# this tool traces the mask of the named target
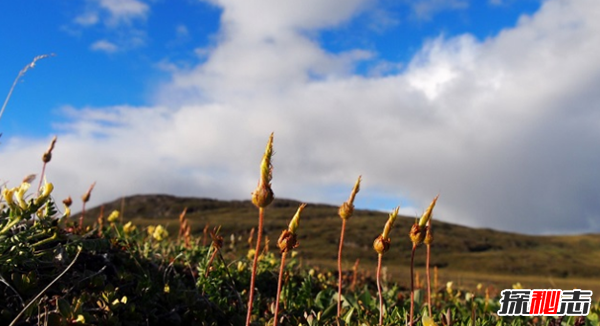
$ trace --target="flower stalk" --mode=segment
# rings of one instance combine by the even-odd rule
[[[439,196],[438,194],[433,200],[427,209],[423,214],[420,219],[413,224],[410,231],[409,236],[413,244],[411,254],[410,272],[411,282],[411,302],[410,309],[409,326],[413,326],[414,306],[414,257],[417,246],[421,244],[424,240],[426,236],[427,229],[427,225],[432,215],[433,209],[436,203]]]
[[[338,289],[337,312],[337,317],[339,320],[341,314],[342,288],[342,265],[341,260],[344,240],[344,236],[346,225],[347,220],[351,217],[354,211],[354,200],[356,195],[360,190],[361,175],[359,176],[356,182],[348,200],[341,205],[338,211],[338,214],[342,220],[342,226],[340,236],[340,240],[338,254]]]
[[[254,192],[252,194],[252,203],[259,209],[259,218],[257,240],[251,276],[247,314],[246,326],[250,326],[254,294],[255,279],[263,228],[264,210],[274,199],[274,194],[271,188],[272,173],[273,139],[274,134],[271,132],[260,166],[260,177],[258,185]]]
[[[378,254],[377,277],[377,284],[379,299],[379,306],[380,312],[379,325],[383,325],[384,308],[383,301],[381,281],[380,279],[381,271],[382,260],[383,254],[389,250],[391,243],[391,239],[389,238],[389,234],[394,223],[397,218],[399,210],[399,207],[396,207],[390,214],[386,223],[384,227],[383,233],[378,236],[374,241],[373,245],[374,249]]]
[[[274,316],[274,326],[278,326],[279,299],[280,300],[283,275],[285,264],[285,259],[288,252],[297,247],[299,244],[297,240],[296,233],[299,223],[300,216],[303,210],[307,205],[304,203],[300,205],[300,206],[290,222],[287,230],[282,231],[282,233],[278,240],[278,246],[280,249],[282,255],[278,281],[275,309]]]
[[[92,191],[96,183],[95,182],[91,184],[91,185],[87,192],[81,197],[82,199],[83,204],[82,205],[82,210],[81,215],[79,221],[79,228],[82,232],[83,230],[83,223],[85,212],[86,203],[90,200],[91,194]]]

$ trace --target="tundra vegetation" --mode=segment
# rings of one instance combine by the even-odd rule
[[[43,156],[37,188],[33,174],[16,184],[12,180],[0,182],[0,325],[231,325],[442,325],[598,325],[600,306],[595,302],[588,317],[498,317],[498,290],[488,286],[458,287],[452,282],[438,283],[438,268],[434,267],[432,280],[430,266],[435,246],[433,239],[433,211],[438,199],[437,195],[420,218],[408,229],[395,228],[399,208],[391,211],[380,235],[358,233],[372,243],[371,255],[378,261],[374,271],[360,270],[358,259],[353,268],[344,270],[342,254],[345,232],[353,228],[354,199],[359,194],[361,177],[356,182],[347,201],[341,204],[337,212],[342,221],[339,242],[328,246],[320,244],[320,251],[337,263],[337,270],[303,263],[295,251],[323,237],[318,230],[301,225],[311,216],[310,205],[300,204],[290,216],[274,247],[262,235],[270,223],[266,208],[276,201],[273,189],[273,134],[270,135],[260,166],[259,182],[250,199],[258,211],[258,222],[250,232],[231,236],[227,247],[218,224],[211,228],[207,224],[201,233],[192,227],[187,208],[181,210],[177,225],[143,224],[127,219],[117,210],[87,212],[85,206],[93,194],[94,182],[81,197],[79,214],[71,214],[75,202],[69,197],[61,201],[53,197],[54,185],[44,177],[46,169],[51,168],[52,150],[61,144],[54,137]],[[398,247],[413,242],[405,251],[410,253],[409,272],[393,271],[400,275],[410,275],[401,282],[390,282],[382,265],[384,254],[391,255],[392,237],[399,240],[393,244]],[[426,245],[425,288],[414,268],[421,243]],[[19,78],[42,57],[38,57],[19,74]],[[461,234],[444,234],[447,239]]]
[[[230,244],[226,247],[218,226],[210,231],[208,226],[201,232],[193,232],[185,209],[180,213],[177,231],[161,225],[138,225],[130,220],[126,222],[117,210],[83,218],[84,206],[93,194],[93,183],[81,198],[81,213],[72,216],[73,199],[67,198],[59,205],[52,196],[53,184],[43,181],[38,189],[32,189],[32,176],[13,186],[3,183],[0,219],[0,325],[141,325],[165,323],[171,325],[368,325],[592,325],[598,322],[599,306],[595,303],[588,317],[498,317],[498,290],[493,292],[489,287],[457,288],[450,282],[439,286],[436,268],[433,281],[426,264],[426,288],[414,277],[413,264],[420,243],[435,247],[432,234],[433,212],[437,197],[409,230],[394,229],[398,208],[391,212],[381,234],[375,236],[372,253],[378,262],[375,273],[357,270],[358,262],[352,270],[333,271],[300,263],[295,250],[319,235],[302,226],[302,217],[310,215],[310,205],[300,204],[273,249],[267,241],[261,242],[261,228],[270,221],[263,209],[275,199],[271,186],[273,167],[271,161],[273,138],[271,134],[260,168],[259,184],[252,196],[252,201],[259,211],[258,227],[246,237],[232,235]],[[409,288],[384,280],[381,265],[383,255],[390,249],[392,236],[410,238],[412,243]],[[359,191],[360,177],[351,192],[350,199],[340,206],[339,213],[344,225],[354,208],[352,202]],[[44,171],[51,160],[53,147],[59,145],[54,138],[41,161]],[[352,222],[342,228],[337,258],[341,260],[344,228],[352,228]],[[432,251],[426,250],[427,262]],[[335,245],[327,249],[335,252]]]

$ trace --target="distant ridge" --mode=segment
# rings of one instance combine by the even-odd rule
[[[453,270],[511,275],[539,275],[558,278],[571,277],[596,278],[600,269],[600,235],[595,234],[562,236],[538,236],[517,234],[486,229],[478,229],[461,226],[436,220],[434,212],[434,232],[435,240],[432,246],[432,265]],[[201,234],[205,225],[221,226],[221,234],[228,238],[230,234],[246,237],[251,229],[257,225],[257,211],[250,201],[227,201],[205,198],[182,197],[160,194],[150,195],[135,195],[124,198],[124,217],[126,221],[132,220],[139,225],[159,224],[168,225],[170,230],[177,232],[179,214],[187,207],[187,217],[195,234]],[[339,238],[340,223],[336,206],[309,203],[300,221],[299,236],[300,245],[298,249],[303,259],[332,267],[337,253],[336,249]],[[358,258],[367,264],[375,262],[376,256],[371,246],[374,237],[380,233],[387,218],[387,213],[365,210],[357,210],[348,223],[345,244],[344,261],[353,262]],[[295,212],[300,202],[288,199],[277,199],[266,210],[265,233],[269,238],[274,249],[277,238]],[[392,246],[385,258],[388,264],[396,266],[409,264],[411,244],[407,234],[415,217],[399,218],[391,233]],[[113,210],[121,210],[122,199],[118,199],[104,204],[104,214],[108,215]],[[100,215],[99,206],[86,211],[86,220],[90,223]],[[416,257],[417,266],[424,266],[424,248]]]

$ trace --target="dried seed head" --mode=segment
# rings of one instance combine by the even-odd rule
[[[416,246],[422,243],[424,239],[425,235],[424,228],[419,227],[419,225],[416,221],[411,228],[410,233],[409,231],[409,236],[414,246]]]
[[[360,188],[361,176],[359,176],[347,202],[344,202],[340,207],[338,211],[338,215],[343,219],[347,219],[351,217],[353,215],[354,209],[354,205],[353,203],[356,195],[360,190]]]
[[[50,161],[52,157],[52,151],[54,148],[57,138],[58,137],[54,136],[46,152],[43,154],[42,159],[43,162],[46,163],[50,162]]]
[[[22,182],[31,183],[35,180],[36,176],[35,174],[30,174],[26,176],[22,181]]]
[[[277,243],[279,248],[280,248],[281,253],[286,253],[297,247],[299,245],[297,239],[296,234],[291,232],[288,230],[284,230],[280,236]]]
[[[85,204],[86,203],[90,200],[91,193],[95,185],[95,181],[90,187],[86,193],[82,196],[82,200]]]
[[[211,233],[212,242],[212,246],[217,250],[221,249],[223,245],[223,242],[224,240],[222,236],[216,234],[218,233],[215,232],[218,232],[215,227],[215,229],[209,233]]]
[[[427,223],[431,217],[433,210],[439,196],[438,194],[433,200],[427,209],[423,214],[420,220],[419,221],[419,227],[422,228],[426,226],[428,224]]]
[[[63,203],[66,207],[70,207],[72,204],[72,199],[70,196],[68,197],[62,201]]]
[[[373,243],[373,247],[378,254],[382,255],[389,250],[391,243],[391,239],[389,238],[384,238],[381,234],[377,237],[376,237]]]
[[[267,207],[274,199],[274,194],[270,186],[268,187],[264,187],[259,185],[256,190],[252,193],[252,202],[256,207],[261,208]]]
[[[261,162],[261,166],[260,179],[258,185],[256,189],[252,194],[252,200],[253,204],[259,208],[263,208],[268,206],[272,202],[274,198],[274,194],[271,188],[272,173],[273,139],[274,134],[271,133]]]

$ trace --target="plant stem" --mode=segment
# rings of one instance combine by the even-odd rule
[[[82,205],[82,210],[81,215],[79,221],[79,228],[82,232],[83,230],[83,222],[84,218],[85,210],[86,203],[84,201]]]
[[[432,313],[431,292],[430,268],[430,244],[426,244],[427,246],[426,267],[427,286],[428,296],[428,303],[429,315],[432,319],[433,318]]]
[[[212,248],[214,249],[213,253],[212,253],[207,266],[205,273],[205,277],[208,277],[211,267],[215,257],[219,251],[220,250],[216,248]],[[225,267],[227,267],[226,265]]]
[[[251,318],[254,293],[255,278],[258,261],[258,257],[260,252],[260,247],[262,235],[263,225],[263,220],[264,208],[260,207],[259,210],[259,221],[258,230],[257,241],[253,263],[251,278],[250,289],[247,314],[246,326],[250,325]]]
[[[337,318],[339,318],[341,313],[342,280],[342,261],[341,261],[345,229],[346,223],[346,219],[342,219],[342,227],[341,231],[339,248],[338,255],[338,291],[337,314]]]
[[[380,304],[379,307],[380,312],[379,325],[383,325],[383,318],[384,312],[383,303],[382,290],[380,278],[381,271],[382,255],[383,254],[379,254],[378,256],[377,277],[377,285]]]
[[[274,317],[274,326],[278,326],[278,318],[279,304],[281,289],[283,275],[285,263],[285,260],[287,252],[283,252],[282,254],[280,270],[279,275],[278,286],[277,290],[276,303]]]
[[[36,194],[39,196],[41,187],[45,172],[46,164],[48,164],[44,162],[43,165],[40,177],[39,183]]]
[[[414,271],[414,257],[416,249],[416,244],[413,244],[413,246],[411,254],[411,266],[410,270],[411,286],[411,300],[410,309],[409,326],[413,326],[414,303],[414,275],[413,277]]]

